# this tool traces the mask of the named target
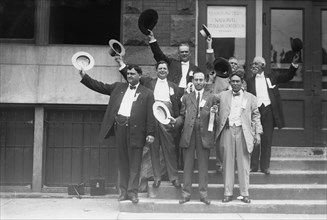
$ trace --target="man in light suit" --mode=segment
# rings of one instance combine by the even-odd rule
[[[115,135],[118,154],[118,166],[120,174],[119,176],[120,186],[119,184],[120,192],[119,201],[130,200],[134,203],[138,203],[138,191],[140,171],[143,148],[146,142],[153,143],[154,139],[154,129],[155,123],[152,108],[154,101],[153,93],[139,83],[139,79],[142,73],[141,67],[134,65],[129,65],[127,72],[127,79],[128,83],[117,82],[112,84],[107,84],[93,79],[82,70],[79,72],[82,78],[81,83],[93,90],[102,94],[111,96],[110,98],[101,127],[99,138],[101,141],[111,135]]]
[[[248,188],[249,188],[250,160],[250,156],[255,144],[260,144],[260,135],[262,132],[262,127],[260,121],[260,114],[257,105],[257,101],[255,96],[241,89],[244,78],[244,73],[240,70],[231,74],[229,78],[233,90],[224,91],[216,95],[215,95],[219,104],[219,111],[218,106],[214,106],[213,111],[218,110],[218,123],[216,133],[216,141],[219,143],[220,151],[223,156],[224,186],[224,195],[223,202],[230,202],[233,198],[234,179],[235,171],[235,159],[237,163],[238,176],[240,188],[240,193],[243,202],[250,203]]]
[[[295,76],[300,57],[298,53],[296,53],[291,64],[289,69],[286,73],[280,72],[268,73],[263,71],[266,64],[265,58],[259,56],[254,58],[253,62],[251,65],[251,70],[253,75],[247,82],[247,91],[251,93],[257,97],[257,102],[261,116],[261,123],[263,127],[263,133],[261,137],[261,146],[255,148],[251,157],[251,172],[257,172],[260,164],[261,173],[270,174],[270,168],[271,149],[274,127],[283,128],[285,124],[283,114],[281,98],[279,92],[278,84],[290,81]]]
[[[184,162],[184,170],[183,183],[182,198],[178,203],[183,204],[190,201],[192,186],[192,177],[194,166],[195,152],[197,156],[199,173],[199,181],[200,201],[208,205],[211,203],[207,196],[208,174],[208,165],[210,150],[214,145],[214,131],[209,131],[208,127],[209,125],[210,109],[215,103],[213,102],[214,96],[204,89],[205,81],[205,74],[201,72],[194,73],[193,82],[195,89],[196,90],[182,97],[182,105],[180,115],[176,120],[176,126],[181,126],[183,123],[183,129],[180,142],[180,145],[183,150]]]
[[[149,44],[155,60],[158,62],[163,60],[167,62],[169,66],[168,65],[169,70],[169,74],[166,79],[178,85],[180,89],[180,93],[184,93],[188,86],[192,82],[193,74],[196,72],[201,72],[200,68],[194,64],[190,62],[191,55],[190,48],[189,44],[185,42],[180,44],[178,47],[178,59],[170,58],[162,52],[161,48],[160,48],[158,43],[154,36],[153,31],[149,30],[150,34],[148,36],[149,40]],[[176,150],[179,167],[183,166],[182,156],[180,150],[179,141],[180,143],[180,134],[181,130],[175,129],[175,138]]]
[[[153,188],[159,188],[161,181],[160,149],[161,147],[164,158],[166,166],[169,179],[175,187],[179,188],[182,185],[179,183],[178,176],[177,161],[176,156],[174,138],[174,129],[171,124],[165,125],[156,120],[156,125],[155,134],[156,138],[154,142],[150,148],[152,165],[154,175],[154,179]],[[181,94],[179,94],[179,89],[177,85],[167,80],[167,75],[169,74],[167,62],[163,61],[159,61],[156,65],[157,74],[157,78],[153,79],[150,77],[141,77],[140,83],[152,91],[153,91],[154,95],[155,101],[159,101],[164,103],[169,110],[172,117],[177,117],[179,114],[179,110]],[[120,72],[126,80],[127,67],[120,56],[116,56],[115,59],[120,66]]]

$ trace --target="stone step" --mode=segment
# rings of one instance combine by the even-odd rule
[[[327,171],[316,171],[294,170],[272,170],[270,175],[265,175],[264,173],[258,172],[250,173],[250,184],[308,184],[327,184]],[[223,184],[223,173],[218,173],[211,169],[208,173],[208,178],[209,183],[218,184]],[[195,170],[192,177],[192,182],[197,184],[199,179],[197,170]],[[179,171],[179,180],[182,181],[183,179],[183,171]],[[235,176],[235,182],[238,183],[238,176],[236,171]]]
[[[234,200],[228,203],[223,203],[219,200],[212,200],[210,205],[206,205],[198,200],[191,200],[190,202],[180,205],[176,199],[162,199],[140,198],[139,204],[134,204],[129,201],[124,201],[119,203],[119,208],[120,212],[143,213],[267,213],[290,214],[326,214],[327,212],[326,206],[327,204],[326,200],[252,200],[250,204],[246,204],[238,200]]]
[[[272,170],[327,170],[327,158],[310,158],[302,157],[298,158],[290,157],[273,157],[272,159],[271,157],[270,168]],[[216,157],[212,156],[209,159],[209,170],[216,170]],[[197,169],[197,162],[196,160],[194,164],[195,169]]]
[[[327,200],[327,196],[326,194],[327,188],[327,184],[251,184],[249,190],[250,198],[256,200],[287,200],[291,199],[296,200]],[[164,199],[180,199],[182,194],[181,188],[177,189],[171,183],[167,182],[162,182],[160,188],[153,188],[152,185],[153,182],[149,182],[148,195],[149,198]],[[208,196],[210,199],[221,200],[223,197],[224,192],[223,188],[224,188],[223,184],[208,184]],[[192,184],[192,198],[199,199],[200,197],[198,189],[198,184]],[[239,196],[239,188],[237,184],[235,184],[234,191],[234,195],[235,197]]]

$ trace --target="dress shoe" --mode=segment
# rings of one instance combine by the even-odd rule
[[[258,169],[256,168],[252,168],[251,167],[250,172],[258,172]]]
[[[161,182],[160,180],[154,180],[153,186],[154,188],[158,188],[160,186]]]
[[[128,200],[128,198],[126,194],[122,194],[118,197],[118,201],[123,201]]]
[[[180,188],[181,186],[181,185],[177,179],[172,181],[172,185],[176,187],[176,188]]]
[[[199,200],[207,205],[210,205],[211,203],[210,199],[209,201],[208,198],[204,197],[205,198],[202,198]]]
[[[183,199],[179,200],[179,204],[183,204],[190,201],[190,198],[181,198]]]
[[[139,202],[139,198],[138,200],[137,196],[133,195],[132,197],[131,195],[129,199],[133,202],[131,203],[137,204]]]
[[[242,202],[247,203],[251,203],[251,201],[248,196],[244,196],[241,200]]]
[[[261,170],[261,172],[266,174],[267,175],[271,174],[270,173],[270,169],[269,168],[267,169]]]
[[[224,196],[223,200],[222,201],[223,203],[227,203],[233,200],[233,197],[231,196]]]

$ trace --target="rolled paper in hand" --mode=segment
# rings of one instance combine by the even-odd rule
[[[210,111],[210,115],[208,127],[208,131],[213,131],[214,122],[215,118],[215,113],[211,112]]]

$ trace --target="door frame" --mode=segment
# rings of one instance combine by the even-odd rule
[[[322,79],[321,75],[322,67],[321,59],[316,59],[317,56],[321,55],[321,34],[312,34],[312,30],[321,30],[321,15],[320,13],[321,7],[327,7],[327,4],[322,2],[317,3],[309,0],[301,0],[297,1],[263,1],[263,57],[270,57],[271,31],[271,9],[303,9],[303,49],[302,53],[303,57],[303,88],[293,89],[284,89],[280,88],[280,93],[283,101],[287,101],[292,100],[303,101],[304,111],[303,120],[304,124],[303,128],[285,128],[276,132],[274,139],[276,141],[277,136],[283,133],[290,138],[299,138],[298,141],[300,145],[309,147],[316,146],[323,146],[326,144],[323,139],[322,122],[322,108],[323,96],[327,95],[322,93]],[[267,59],[266,71],[270,72],[270,59]],[[300,131],[304,128],[303,132]]]

